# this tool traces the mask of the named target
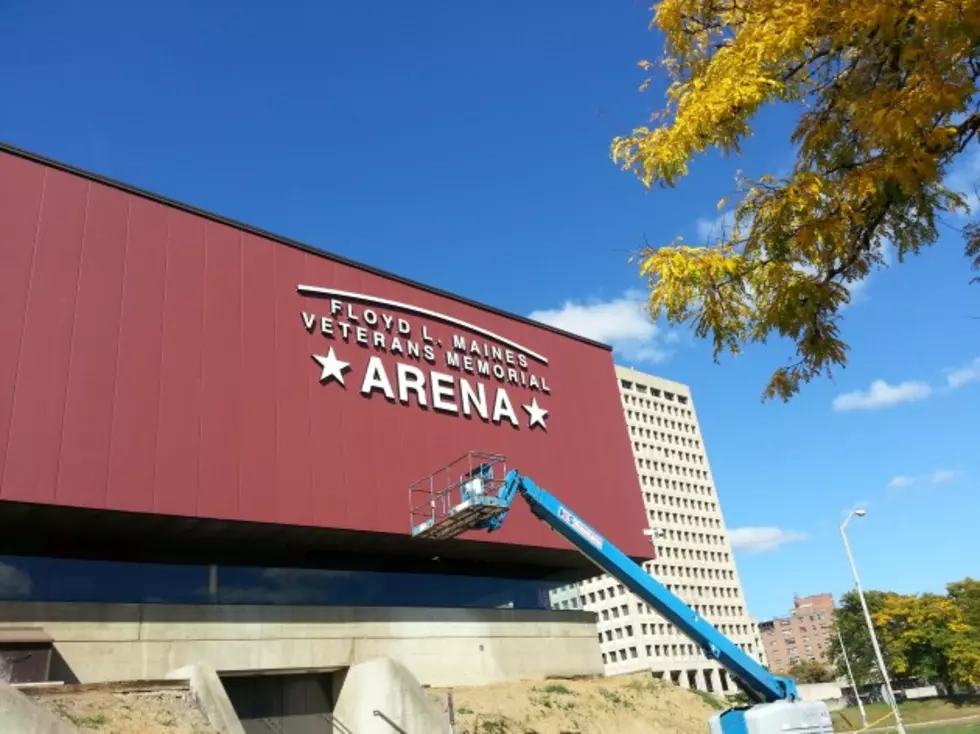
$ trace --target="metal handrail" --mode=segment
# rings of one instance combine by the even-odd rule
[[[410,525],[413,529],[426,522],[435,523],[463,500],[463,486],[472,479],[474,470],[480,466],[501,467],[501,472],[494,471],[492,477],[486,481],[486,491],[492,493],[503,485],[503,478],[506,474],[506,457],[501,454],[474,450],[465,453],[409,486],[409,495]],[[415,496],[421,492],[426,498],[418,502]]]

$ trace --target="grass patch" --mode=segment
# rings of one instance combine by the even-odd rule
[[[699,696],[703,700],[715,711],[727,710],[728,706],[711,694],[701,690],[694,689],[692,692]]]
[[[561,684],[549,684],[542,689],[544,693],[567,695],[574,695],[573,691]]]
[[[598,692],[609,704],[627,709],[634,709],[635,707],[633,702],[627,698],[621,695],[617,692],[606,688],[599,688]]]
[[[91,716],[87,716],[66,714],[67,718],[77,727],[92,729],[98,729],[104,726],[108,720],[106,716],[102,714]]]
[[[952,719],[975,715],[980,715],[980,696],[966,696],[946,699],[941,698],[907,701],[900,704],[899,709],[904,723],[908,724],[925,723],[947,719]],[[850,707],[832,714],[835,731],[841,732],[856,731],[862,728],[860,713],[856,707]],[[877,724],[872,723],[891,713],[889,706],[884,703],[876,703],[865,706],[867,718],[870,726],[888,727],[892,722],[890,717],[884,719]],[[931,727],[924,730],[932,734],[938,734],[944,730],[940,727]],[[958,724],[955,726],[977,726],[975,722]],[[949,730],[955,732],[972,731],[960,728]]]
[[[658,691],[661,687],[660,682],[652,678],[647,680],[634,680],[627,683],[624,687],[634,692],[639,693]]]
[[[608,702],[619,705],[623,703],[623,699],[619,694],[614,691],[604,688],[600,688],[599,691],[600,695],[608,701]]]

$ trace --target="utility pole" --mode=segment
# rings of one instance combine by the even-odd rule
[[[846,553],[849,561],[871,641],[878,665],[880,669],[897,729],[899,734],[906,734],[906,729],[901,717],[875,631],[873,623],[860,582],[857,570],[846,535],[845,529],[852,516],[864,517],[867,512],[862,509],[851,511],[840,528]]]
[[[837,634],[849,679],[857,700],[857,705],[859,709],[864,730],[868,728],[868,724],[865,709],[862,702],[860,690],[858,688],[854,677],[852,671],[840,631],[837,629]]]

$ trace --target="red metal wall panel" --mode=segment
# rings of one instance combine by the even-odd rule
[[[242,253],[240,232],[209,222],[206,230],[204,303],[204,332],[207,336],[203,344],[202,373],[202,392],[203,398],[201,424],[200,487],[209,489],[199,493],[197,513],[204,517],[220,515],[224,507],[238,507],[239,467],[240,446],[238,401],[242,385],[242,364],[240,348],[242,331]]]
[[[70,347],[70,363],[65,401],[55,497],[59,503],[83,506],[104,506],[106,502],[116,360],[105,360],[104,351],[118,343],[128,219],[128,200],[122,192],[106,187],[89,187]]]
[[[169,209],[136,197],[129,197],[129,217],[127,254],[133,243],[138,243],[139,252],[128,256],[124,268],[123,295],[119,318],[119,341],[117,346],[115,391],[113,396],[109,470],[106,506],[129,511],[152,512],[154,508],[154,489],[156,480],[158,425],[160,410],[160,394],[162,339],[167,263],[167,238]]]
[[[84,179],[51,171],[46,177],[41,196],[41,209],[33,245],[31,274],[21,341],[3,348],[19,348],[13,403],[10,414],[3,482],[3,498],[28,501],[55,502],[62,443],[62,438],[79,280],[80,264],[90,186]],[[0,275],[6,281],[7,273]],[[7,288],[5,281],[0,290]]]
[[[5,156],[0,158],[0,218],[2,230],[0,245],[0,482],[5,474],[14,398],[14,390],[19,372],[21,351],[25,330],[25,319],[40,212],[47,170],[17,158]]]
[[[322,255],[299,249],[116,187],[9,153],[0,151],[0,499],[94,508],[407,534],[409,527],[408,484],[472,448],[498,452],[556,494],[630,554],[647,555],[642,502],[609,351],[603,348]],[[427,309],[490,331],[546,358],[546,363],[526,354],[527,367],[514,365],[515,375],[545,380],[549,391],[472,375],[447,364],[456,336],[506,350],[507,343],[411,308]],[[460,378],[486,390],[489,406],[501,385],[511,401],[518,425],[460,414]],[[519,507],[503,531],[482,539],[564,549],[566,543]],[[424,407],[413,393],[400,400],[397,364],[416,366],[427,380]],[[410,309],[342,296],[337,314],[331,299],[301,294],[300,284],[347,291],[406,304]],[[372,356],[379,358],[396,396],[362,392],[362,382]],[[435,409],[430,372],[452,375],[456,411]],[[393,353],[400,318],[411,332],[404,340],[432,348],[432,361]],[[348,365],[342,378],[323,381],[315,357],[331,350]],[[534,398],[547,410],[547,430],[530,426],[525,406]],[[329,318],[333,334],[321,334],[322,318]]]

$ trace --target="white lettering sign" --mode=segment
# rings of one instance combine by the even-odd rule
[[[441,414],[479,418],[484,422],[522,427],[509,391],[514,390],[551,395],[547,374],[539,370],[549,364],[546,357],[487,329],[432,310],[365,294],[301,285],[297,288],[302,295],[322,297],[329,313],[302,310],[301,317],[304,330],[333,342],[324,353],[311,355],[320,368],[320,384],[345,383],[345,373],[352,369],[352,361],[356,350],[371,351],[361,376],[359,393],[370,400],[376,393],[391,402],[433,409]],[[527,416],[527,428],[547,429],[547,411],[534,395],[518,402]],[[404,314],[423,316],[435,323],[413,323]]]

